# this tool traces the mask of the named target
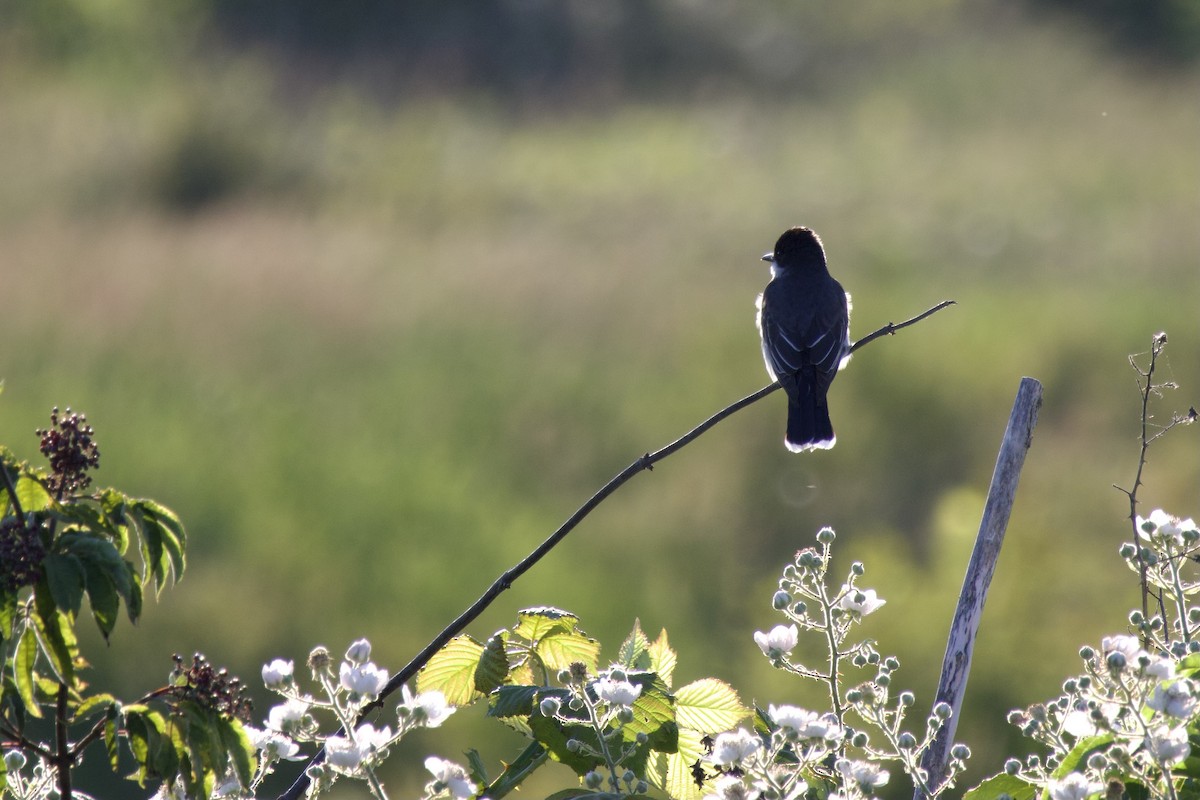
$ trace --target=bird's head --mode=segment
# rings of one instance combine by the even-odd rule
[[[802,269],[812,267],[826,268],[825,254],[819,238],[811,229],[804,227],[793,227],[782,234],[777,241],[773,251],[762,256],[762,260],[772,263],[773,269],[787,270],[797,268]]]

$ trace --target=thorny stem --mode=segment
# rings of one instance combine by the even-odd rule
[[[1129,517],[1138,566],[1143,618],[1150,619],[1149,607],[1151,594],[1148,579],[1148,566],[1143,554],[1143,548],[1138,545],[1140,534],[1137,523],[1138,491],[1143,484],[1142,477],[1147,461],[1147,455],[1150,444],[1177,425],[1195,420],[1194,410],[1188,418],[1173,415],[1171,422],[1153,435],[1149,435],[1150,419],[1149,407],[1151,395],[1161,395],[1161,388],[1175,388],[1172,382],[1154,383],[1154,375],[1158,359],[1167,344],[1167,334],[1159,331],[1152,339],[1149,364],[1144,372],[1138,365],[1135,356],[1129,356],[1129,362],[1139,377],[1138,383],[1141,397],[1140,440],[1139,459],[1134,481],[1130,490],[1113,485],[1129,499]],[[1165,621],[1166,613],[1161,595],[1157,595],[1158,611]],[[1143,646],[1149,646],[1148,635],[1143,633],[1141,637]]]

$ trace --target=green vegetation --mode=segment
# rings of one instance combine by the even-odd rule
[[[960,305],[857,355],[831,392],[837,449],[799,458],[782,449],[784,407],[776,395],[738,414],[609,501],[471,629],[482,640],[529,605],[570,607],[600,641],[619,641],[637,616],[647,630],[669,629],[681,662],[739,687],[781,700],[782,684],[748,637],[770,620],[776,568],[825,523],[841,531],[843,557],[869,559],[876,588],[892,603],[899,686],[931,698],[948,623],[1003,427],[1020,375],[1041,379],[1046,397],[983,627],[959,738],[973,746],[970,781],[999,768],[1004,712],[1057,692],[1081,642],[1097,640],[1131,604],[1129,574],[1110,555],[1127,534],[1125,499],[1109,485],[1129,482],[1136,467],[1137,395],[1125,355],[1148,350],[1155,330],[1171,335],[1169,373],[1187,390],[1161,401],[1162,412],[1191,405],[1200,384],[1199,271],[1196,264],[1196,68],[1157,69],[1123,59],[1069,23],[946,8],[924,12],[918,41],[873,25],[870,58],[831,61],[800,91],[758,95],[699,89],[670,100],[589,95],[532,109],[495,94],[414,92],[385,104],[357,84],[291,74],[258,50],[208,52],[194,45],[185,15],[154,26],[134,2],[125,27],[69,58],[0,46],[0,379],[0,439],[30,460],[49,405],[81,407],[103,434],[105,482],[168,504],[189,527],[188,578],[96,657],[97,681],[133,697],[163,682],[145,670],[196,649],[247,677],[276,655],[301,660],[312,645],[370,636],[383,663],[401,664],[623,465],[765,383],[752,306],[768,275],[757,257],[787,225],[806,223],[822,233],[835,275],[854,296],[853,335],[908,317],[947,297]],[[1145,503],[1191,513],[1200,472],[1192,430],[1157,443],[1146,475]],[[466,711],[388,765],[395,770],[483,737]],[[855,32],[816,13],[793,22],[855,44]]]

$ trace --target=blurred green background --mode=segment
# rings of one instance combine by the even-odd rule
[[[0,5],[0,440],[32,460],[51,405],[86,411],[102,448],[99,483],[160,500],[180,513],[190,532],[190,572],[107,648],[91,638],[95,685],[133,697],[162,683],[174,652],[201,651],[256,684],[261,663],[369,636],[380,664],[395,670],[620,468],[765,383],[752,306],[768,275],[758,257],[788,225],[809,224],[823,235],[833,272],[853,295],[856,337],[952,297],[958,306],[860,352],[831,390],[837,449],[798,457],[783,450],[784,400],[777,394],[739,413],[611,498],[470,629],[483,638],[530,604],[574,610],[611,654],[637,617],[651,634],[665,626],[680,654],[679,683],[714,674],[735,683],[746,701],[818,703],[820,695],[770,670],[750,635],[777,622],[769,603],[780,568],[827,523],[839,531],[840,572],[858,559],[889,604],[865,627],[904,664],[896,683],[928,703],[998,445],[1021,375],[1041,379],[1046,395],[981,632],[960,735],[977,753],[968,786],[1020,747],[1004,711],[1049,697],[1076,667],[1078,646],[1120,629],[1137,590],[1115,550],[1129,535],[1124,496],[1136,468],[1139,397],[1127,355],[1146,352],[1156,330],[1171,335],[1162,374],[1183,386],[1153,407],[1160,423],[1200,395],[1200,11],[1191,3],[975,2],[507,2],[7,0]],[[479,747],[495,765],[520,744],[473,708],[404,745],[385,776],[397,797],[420,791],[423,756]],[[1183,428],[1153,445],[1142,500],[1186,516],[1200,513],[1197,431]],[[570,785],[570,774],[549,768],[527,796]],[[96,783],[112,796],[132,796],[130,784]]]

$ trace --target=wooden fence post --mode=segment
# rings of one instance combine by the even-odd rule
[[[961,709],[971,662],[974,643],[989,586],[1004,537],[1026,452],[1030,446],[1042,395],[1041,383],[1026,376],[1021,381],[998,456],[977,537],[964,580],[949,636],[935,703],[949,703],[953,713],[943,726],[930,749],[925,752],[921,764],[930,786],[936,789],[942,782]],[[914,800],[924,800],[925,794],[918,788],[914,793]]]

